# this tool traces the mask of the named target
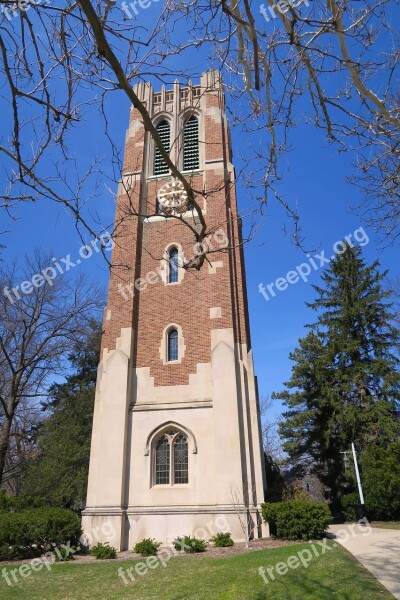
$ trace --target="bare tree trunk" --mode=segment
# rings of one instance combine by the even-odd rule
[[[0,437],[0,489],[3,481],[3,476],[6,464],[6,459],[11,431],[13,416],[12,414],[7,414],[5,418],[4,422],[1,428]]]

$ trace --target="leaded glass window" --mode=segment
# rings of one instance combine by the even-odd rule
[[[187,484],[189,480],[188,471],[189,460],[188,455],[188,440],[185,434],[175,429],[167,430],[155,443],[154,454],[155,465],[154,470],[155,475],[154,482],[156,485]]]
[[[180,433],[174,440],[173,445],[174,467],[174,484],[183,484],[188,483],[188,445],[187,440],[185,436]]]
[[[155,458],[155,478],[156,484],[170,484],[170,445],[168,437],[164,434],[158,441],[156,445]]]
[[[177,361],[178,359],[178,331],[175,329],[173,329],[168,332],[167,347],[168,357],[168,362],[173,361]]]

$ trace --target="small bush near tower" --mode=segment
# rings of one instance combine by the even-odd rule
[[[133,551],[141,555],[142,557],[155,556],[157,555],[159,547],[161,546],[161,542],[157,542],[153,539],[149,538],[146,538],[139,542],[135,544]]]
[[[332,516],[328,506],[321,502],[317,502],[304,500],[289,500],[284,502],[272,503],[267,503],[262,505],[262,512],[264,520],[269,523],[271,535],[277,538],[291,540],[300,540],[321,539],[324,537],[326,529],[332,521]]]
[[[234,541],[232,540],[231,535],[229,532],[219,532],[209,540],[214,544],[215,547],[229,547],[234,545]]]
[[[174,548],[179,551],[183,550],[187,553],[196,553],[205,552],[207,545],[204,540],[189,536],[182,536],[176,538],[173,542]]]

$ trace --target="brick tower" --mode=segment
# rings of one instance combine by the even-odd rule
[[[89,537],[95,530],[97,540],[111,524],[114,536],[110,543],[120,549],[131,548],[135,542],[149,536],[168,544],[177,536],[213,530],[212,523],[225,521],[234,539],[244,538],[238,514],[248,519],[255,538],[262,535],[259,507],[263,499],[265,484],[258,401],[250,343],[244,267],[228,130],[224,107],[224,99],[218,72],[210,71],[202,75],[199,86],[182,87],[176,82],[172,89],[154,93],[150,83],[138,83],[135,91],[146,107],[172,160],[201,194],[195,198],[202,208],[210,232],[204,245],[210,252],[200,272],[188,270],[180,266],[197,253],[193,232],[182,220],[197,229],[200,222],[179,183],[172,179],[163,158],[145,131],[139,113],[132,108],[126,140],[124,170],[119,186],[116,211],[115,240],[96,391],[87,501],[82,524]]]

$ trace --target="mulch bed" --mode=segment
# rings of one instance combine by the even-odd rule
[[[234,546],[223,548],[217,548],[210,544],[208,546],[206,552],[202,553],[188,554],[181,552],[174,551],[172,547],[164,548],[173,553],[173,556],[184,556],[196,558],[200,558],[205,556],[211,558],[217,558],[225,556],[235,555],[250,552],[257,550],[272,548],[276,548],[295,544],[296,542],[277,540],[270,538],[264,538],[251,541],[248,549],[244,542],[236,542]],[[76,564],[110,562],[110,560],[99,560],[92,556],[87,554],[75,554],[72,563]],[[116,561],[127,560],[137,560],[142,558],[140,555],[131,551],[124,551],[118,553]],[[21,564],[29,563],[32,559],[8,561],[0,561],[0,566],[15,566]]]

